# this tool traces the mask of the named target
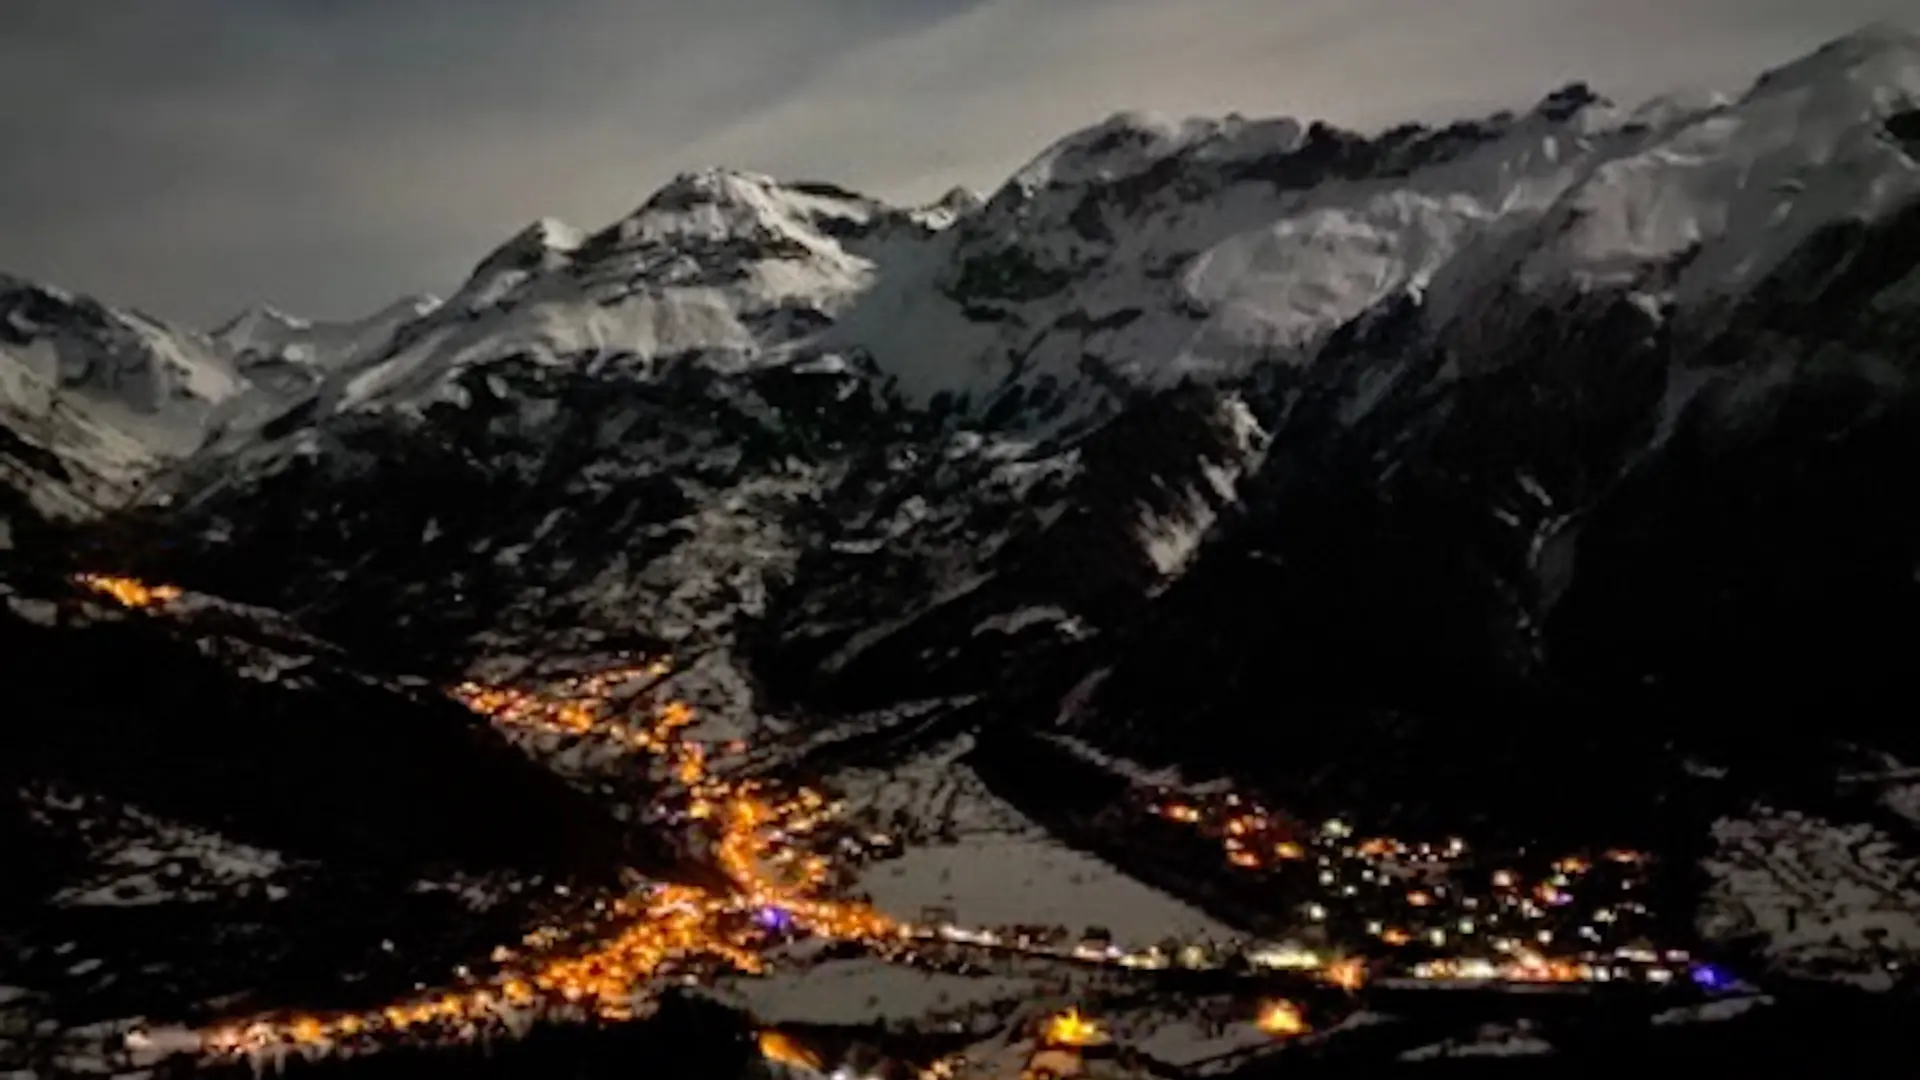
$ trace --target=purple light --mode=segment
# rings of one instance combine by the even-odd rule
[[[1709,964],[1700,963],[1692,966],[1690,974],[1693,982],[1702,989],[1712,991],[1723,990],[1732,986],[1734,981],[1731,975],[1722,969]]]
[[[762,907],[756,914],[755,919],[757,925],[770,932],[784,932],[793,926],[793,917],[791,912],[776,906]]]

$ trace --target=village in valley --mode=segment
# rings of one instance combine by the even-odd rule
[[[862,774],[787,781],[742,736],[704,738],[699,714],[670,693],[675,668],[668,658],[635,658],[529,687],[462,683],[449,693],[527,751],[582,780],[618,774],[647,796],[634,819],[677,836],[683,858],[718,875],[702,885],[627,875],[622,893],[555,897],[569,917],[536,927],[413,998],[362,1012],[230,1016],[193,1028],[142,1023],[122,1034],[128,1060],[265,1063],[346,1061],[395,1047],[504,1041],[537,1025],[625,1023],[650,1016],[665,995],[697,994],[751,1019],[763,1068],[808,1074],[958,1076],[1205,1075],[1363,1031],[1389,1014],[1494,997],[1524,1033],[1528,1014],[1577,995],[1652,1015],[1757,997],[1730,972],[1661,939],[1667,925],[1653,905],[1656,860],[1631,849],[1572,852],[1484,851],[1459,835],[1407,840],[1371,833],[1360,820],[1302,821],[1228,789],[1136,784],[1117,813],[1137,843],[1212,852],[1221,872],[1264,903],[1284,933],[1258,936],[1233,928],[1036,833],[951,760]],[[162,611],[180,591],[104,576],[81,583],[129,608]]]

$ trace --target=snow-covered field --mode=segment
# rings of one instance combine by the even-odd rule
[[[880,909],[914,919],[925,906],[952,908],[956,922],[969,926],[1047,925],[1078,931],[1090,925],[1109,928],[1118,944],[1142,947],[1168,938],[1231,937],[1231,931],[1201,912],[1124,875],[1095,858],[1066,847],[992,793],[973,771],[958,760],[968,747],[965,740],[887,773],[844,774],[834,779],[837,787],[856,795],[853,811],[867,810],[889,825],[903,823],[902,836],[917,837],[898,858],[871,863],[862,869],[855,887],[870,893]]]
[[[722,995],[766,1021],[859,1024],[883,1020],[923,1020],[936,1015],[1002,1002],[1022,1001],[1036,993],[1036,980],[1018,975],[968,976],[925,971],[869,958],[834,961],[759,978],[743,977],[729,980],[721,986]]]
[[[1184,1067],[1227,1055],[1271,1045],[1274,1039],[1258,1029],[1243,1004],[1235,1008],[1232,1002],[1198,1003],[1199,1008],[1184,1007],[1178,1010],[1158,1008],[1111,1016],[1106,1021],[1117,1042],[1166,1063]]]
[[[912,848],[896,860],[875,864],[861,875],[859,884],[884,910],[913,914],[928,905],[950,907],[961,924],[979,926],[1033,924],[1079,929],[1095,925],[1111,929],[1117,943],[1140,947],[1171,937],[1189,941],[1205,936],[1225,940],[1232,933],[1197,910],[1124,876],[1092,857],[1039,837],[991,835],[963,839],[952,844]]]
[[[894,768],[843,770],[832,778],[834,788],[846,796],[848,814],[873,819],[887,827],[897,829],[903,839],[919,841],[993,835],[1038,835],[1041,828],[995,795],[961,758],[973,748],[972,736],[965,736]]]
[[[1708,938],[1729,939],[1758,934],[1763,955],[1781,971],[1803,976],[1831,978],[1873,987],[1891,982],[1888,964],[1910,964],[1920,957],[1920,862],[1898,850],[1893,839],[1868,824],[1831,822],[1799,812],[1757,807],[1750,817],[1720,819],[1712,830],[1717,849],[1703,864],[1713,880],[1699,924]]]

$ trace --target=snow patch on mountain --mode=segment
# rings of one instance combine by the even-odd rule
[[[1671,291],[1685,305],[1737,290],[1769,271],[1817,230],[1836,221],[1876,220],[1920,194],[1920,164],[1886,136],[1885,119],[1920,104],[1920,37],[1892,27],[1871,27],[1764,76],[1735,103],[1688,113],[1652,142],[1599,163],[1560,203],[1546,228],[1553,236],[1525,262],[1523,279],[1546,288],[1566,279],[1588,287],[1635,283],[1649,267],[1691,256]]]
[[[305,366],[322,371],[348,366],[386,344],[400,327],[435,310],[442,303],[436,296],[424,295],[403,298],[361,319],[317,323],[285,313],[269,305],[254,306],[213,331],[212,339],[247,365],[262,365],[276,362]]]
[[[123,431],[98,420],[61,393],[32,368],[0,350],[0,483],[22,493],[35,512],[50,518],[83,519],[124,501],[161,462],[154,450]]]
[[[219,407],[247,387],[246,381],[211,340],[136,312],[121,311],[59,289],[0,275],[0,483],[22,494],[37,513],[54,518],[85,518],[126,501],[165,462],[186,455],[200,443],[203,429]]]
[[[1163,578],[1178,577],[1193,560],[1222,509],[1237,502],[1239,481],[1263,465],[1269,437],[1243,399],[1228,395],[1218,402],[1216,418],[1230,436],[1219,457],[1199,456],[1193,478],[1171,496],[1170,508],[1164,513],[1143,505],[1137,535],[1149,560]]]

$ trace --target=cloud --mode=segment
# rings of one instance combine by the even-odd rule
[[[0,24],[0,265],[202,323],[258,298],[325,317],[374,308],[401,291],[452,288],[476,259],[527,220],[550,213],[592,227],[626,211],[677,170],[718,163],[834,180],[896,198],[929,198],[957,182],[989,187],[1051,140],[1118,109],[1318,116],[1365,128],[1523,103],[1576,76],[1627,99],[1682,84],[1731,85],[1868,20],[1902,15],[1908,0],[1216,0],[543,0],[92,0],[7,0]]]

